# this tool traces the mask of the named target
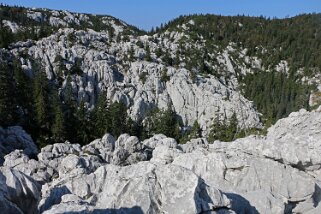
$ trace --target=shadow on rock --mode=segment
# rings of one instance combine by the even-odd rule
[[[111,209],[94,209],[93,211],[87,212],[89,211],[79,212],[66,212],[65,214],[99,214],[144,214],[141,208],[137,206],[135,206],[131,208],[127,208]]]
[[[40,207],[40,211],[42,212],[42,211],[50,209],[53,205],[58,204],[61,202],[61,197],[66,194],[70,194],[71,193],[69,189],[65,186],[61,186],[63,187],[58,187],[53,189],[50,193],[50,196],[46,198],[44,202]]]
[[[249,201],[240,195],[233,193],[224,193],[231,201],[231,209],[237,213],[240,214],[259,214],[258,210],[253,206],[251,205]]]

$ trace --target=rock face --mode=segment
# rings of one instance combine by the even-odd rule
[[[0,167],[0,201],[1,213],[23,213],[30,214],[37,213],[37,205],[40,198],[40,186],[31,178],[18,171],[11,169],[7,167]]]
[[[85,211],[104,210],[111,208],[121,209],[123,207],[132,207],[136,206],[140,207],[142,213],[199,213],[222,208],[228,208],[230,204],[229,200],[218,190],[205,185],[203,181],[191,171],[181,167],[172,165],[156,165],[146,162],[141,162],[137,164],[125,167],[120,167],[112,165],[108,165],[101,167],[92,174],[84,176],[73,177],[75,179],[59,180],[43,188],[43,198],[40,204],[40,209],[49,209],[44,213],[57,213],[58,210],[66,209],[67,212],[73,212],[74,206],[66,206],[67,201],[63,201],[56,205],[50,207],[45,202],[52,201],[52,197],[57,197],[52,193],[59,189],[66,189],[65,193],[69,197],[78,198],[78,200],[74,201],[74,205],[87,204],[83,207]]]
[[[31,9],[27,11],[27,17],[38,22],[44,22],[53,27],[59,27],[54,34],[36,41],[18,42],[11,45],[9,51],[21,61],[22,67],[28,73],[32,72],[32,61],[37,60],[42,64],[49,80],[59,80],[62,94],[67,85],[72,84],[73,94],[77,99],[85,101],[89,108],[93,107],[99,93],[104,93],[110,101],[123,102],[128,108],[129,115],[135,120],[141,120],[145,118],[147,112],[155,107],[162,109],[167,108],[170,103],[181,118],[182,123],[185,127],[192,126],[194,122],[198,121],[205,135],[216,117],[222,120],[228,119],[236,112],[240,127],[245,128],[261,127],[259,114],[252,103],[241,94],[236,76],[236,70],[246,74],[249,66],[257,68],[253,64],[259,64],[258,60],[245,55],[242,51],[234,49],[232,44],[222,51],[217,50],[211,54],[211,62],[215,62],[215,65],[208,65],[212,69],[225,74],[218,77],[211,75],[201,75],[201,69],[187,68],[185,61],[176,66],[169,66],[162,57],[156,55],[157,49],[164,53],[169,53],[171,58],[177,57],[179,44],[190,35],[178,32],[168,32],[151,35],[138,36],[124,23],[109,17],[95,17],[95,21],[99,20],[104,27],[99,31],[94,31],[93,21],[88,14],[71,13],[66,11],[52,11],[46,10],[42,13]],[[190,50],[195,49],[200,50],[205,47],[201,44],[188,44]],[[232,59],[238,56],[247,58],[248,65]],[[80,73],[75,74],[71,71],[76,65]],[[147,57],[147,47],[150,52],[149,61]],[[79,28],[83,25],[88,27]]]
[[[321,197],[320,168],[321,164],[319,152],[321,133],[321,111],[309,112],[302,110],[293,113],[287,118],[280,120],[268,130],[267,136],[251,136],[231,142],[208,142],[202,138],[192,140],[183,145],[178,145],[175,140],[160,134],[143,141],[134,136],[123,134],[116,139],[108,134],[83,147],[67,143],[55,144],[42,148],[37,161],[30,158],[21,150],[16,150],[5,156],[4,167],[0,168],[0,204],[7,213],[121,213],[265,213],[319,213]]]
[[[0,166],[2,165],[4,161],[3,157],[13,151],[17,149],[22,150],[24,154],[25,154],[32,157],[37,155],[38,154],[38,150],[32,139],[22,128],[18,126],[13,126],[15,127],[11,127],[4,129],[0,127]]]
[[[267,137],[257,137],[253,136],[235,141],[231,143],[217,142],[210,144],[208,150],[195,150],[190,153],[182,154],[173,160],[173,164],[181,166],[191,170],[204,179],[207,184],[218,188],[224,192],[228,193],[237,194],[250,202],[251,206],[253,207],[252,212],[266,213],[304,213],[310,210],[312,213],[320,201],[320,176],[319,146],[321,142],[321,136],[319,130],[321,126],[321,113],[316,111],[312,112],[302,111],[293,113],[287,118],[280,120],[268,130]],[[232,204],[232,208],[237,212],[244,212],[244,203],[240,202],[236,199],[232,200],[237,204]],[[232,195],[230,199],[235,198]]]

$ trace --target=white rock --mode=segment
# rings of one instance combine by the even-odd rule
[[[1,213],[23,213],[30,214],[37,213],[37,203],[40,198],[40,187],[34,180],[20,172],[6,167],[0,167],[0,195]]]

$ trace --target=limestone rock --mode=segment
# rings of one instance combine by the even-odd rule
[[[0,166],[3,164],[4,160],[4,156],[17,149],[23,151],[23,153],[30,157],[35,156],[38,154],[38,150],[32,139],[21,127],[17,126],[12,126],[14,127],[9,127],[5,129],[4,129],[0,127]]]
[[[62,209],[66,205],[62,198],[62,195],[73,194],[72,198],[79,197],[87,201],[81,206],[74,206],[77,202],[72,203],[72,206],[68,209],[85,210],[97,210],[120,209],[126,207],[138,207],[144,213],[159,213],[163,212],[174,213],[199,213],[222,208],[226,208],[230,206],[230,201],[219,190],[209,187],[192,172],[184,168],[172,165],[156,165],[146,162],[141,162],[134,165],[123,167],[108,165],[101,167],[95,172],[91,174],[76,177],[71,180],[61,180],[53,183],[45,192],[43,190],[44,198],[40,204],[46,204],[46,200],[54,202],[50,197],[58,197],[53,192],[63,189],[65,193],[60,196],[61,199],[50,205],[42,206],[49,214],[51,209],[56,210]]]
[[[21,213],[32,214],[37,213],[37,204],[40,199],[40,186],[31,178],[18,171],[5,167],[0,167],[0,197],[1,213]]]
[[[175,157],[182,153],[180,150],[174,148],[170,148],[166,146],[162,145],[158,145],[153,151],[152,159],[149,161],[153,162],[165,164],[172,163]]]

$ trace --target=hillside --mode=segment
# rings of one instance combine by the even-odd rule
[[[245,17],[227,17],[207,15],[182,16],[150,32],[144,32],[110,16],[100,16],[42,9],[32,9],[1,6],[1,17],[2,27],[1,40],[3,64],[9,65],[6,72],[12,72],[14,85],[22,85],[20,94],[26,95],[23,90],[37,93],[38,87],[47,89],[38,96],[29,94],[20,98],[13,105],[21,106],[23,113],[7,125],[21,125],[36,138],[50,139],[57,134],[55,142],[65,139],[75,142],[87,142],[98,137],[107,130],[116,136],[125,131],[144,138],[161,132],[184,142],[197,132],[196,136],[206,136],[210,139],[232,140],[250,133],[257,129],[266,128],[278,120],[301,108],[309,109],[318,105],[320,98],[318,89],[320,70],[320,14],[303,15],[286,19],[272,19]],[[104,114],[99,108],[108,108],[107,103],[122,103],[127,110],[127,114],[113,120],[119,121],[108,127],[108,121],[94,121],[94,118],[102,118],[99,113]],[[75,133],[74,124],[81,125],[77,128],[85,133],[81,140],[62,133]],[[24,84],[16,77],[17,73],[25,73]],[[117,115],[117,108],[113,112],[109,109],[105,114]],[[88,134],[100,128],[100,132],[93,136]],[[46,74],[48,82],[43,82],[42,73]],[[35,121],[36,127],[30,127],[31,121]],[[97,107],[100,100],[107,100],[100,102],[104,107]],[[37,133],[41,126],[43,133]],[[118,132],[115,128],[123,127]],[[21,67],[23,72],[17,72]]]
[[[111,16],[84,14],[62,11],[4,6],[0,5],[0,213],[26,214],[91,213],[142,214],[146,213],[193,214],[218,213],[316,214],[321,213],[321,146],[321,14],[307,14],[285,19],[272,19],[260,17],[201,15],[182,16],[147,33]]]

